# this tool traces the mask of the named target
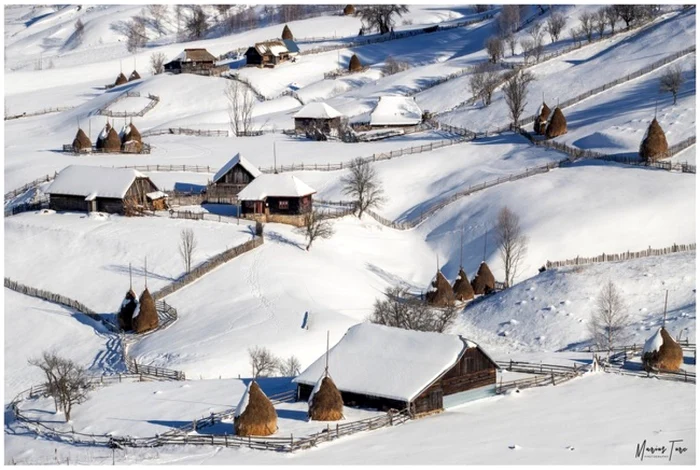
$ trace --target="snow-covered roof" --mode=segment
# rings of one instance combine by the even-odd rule
[[[200,62],[215,62],[217,58],[203,48],[188,48],[176,56],[171,62],[189,62],[193,61]]]
[[[214,177],[213,182],[215,183],[221,179],[227,173],[234,167],[239,164],[255,178],[256,178],[262,174],[256,166],[243,157],[240,156],[240,153],[238,153],[222,167],[218,170]]]
[[[329,351],[328,358],[329,373],[339,390],[403,401],[411,401],[429,385],[446,372],[461,358],[463,352],[469,347],[478,347],[475,343],[468,341],[457,335],[407,330],[368,323],[361,323],[350,328],[339,342]],[[325,353],[296,378],[294,382],[315,386],[325,372]]]
[[[370,116],[370,125],[412,125],[419,124],[422,120],[422,111],[416,102],[414,98],[401,96],[381,96]]]
[[[144,174],[130,168],[115,168],[92,166],[72,165],[63,169],[57,176],[45,192],[51,194],[70,195],[96,198],[123,198],[129,188],[137,178],[146,178]]]
[[[146,197],[151,200],[155,200],[163,198],[167,198],[168,196],[167,194],[161,191],[156,191],[154,192],[150,192],[146,194]]]
[[[290,52],[288,49],[286,44],[281,40],[269,40],[271,41],[260,42],[255,44],[256,49],[262,56],[268,52],[275,56],[279,56],[280,54]]]
[[[340,112],[325,103],[319,102],[313,102],[302,107],[294,116],[294,118],[309,119],[330,119],[343,116]]]
[[[257,177],[242,190],[238,195],[239,200],[261,201],[268,197],[301,197],[316,193],[316,191],[298,178],[288,174],[263,174]]]

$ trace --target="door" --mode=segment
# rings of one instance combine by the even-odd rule
[[[262,212],[262,201],[257,201],[253,204],[255,204],[254,212],[257,214],[261,214]]]

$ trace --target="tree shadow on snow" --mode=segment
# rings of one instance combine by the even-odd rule
[[[122,274],[129,275],[129,265],[120,265],[112,264],[104,267],[105,270],[114,272]],[[169,276],[161,275],[149,270],[147,274],[149,279],[154,279],[172,282],[178,279]],[[132,276],[135,278],[139,277],[143,278],[146,273],[142,267],[133,266],[132,264],[131,268]]]
[[[265,238],[271,241],[277,242],[277,243],[289,245],[297,248],[303,251],[306,251],[303,246],[291,240],[276,232],[269,231],[265,233]]]

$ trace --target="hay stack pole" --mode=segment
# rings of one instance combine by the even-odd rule
[[[327,339],[326,360],[324,373],[315,386],[309,398],[309,406],[308,415],[310,420],[319,421],[337,421],[343,418],[343,411],[344,403],[341,394],[334,383],[329,374],[329,331],[327,331]]]

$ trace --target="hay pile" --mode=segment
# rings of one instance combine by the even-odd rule
[[[538,116],[534,123],[534,132],[541,135],[545,133],[548,119],[551,113],[551,109],[547,105],[545,102],[543,102],[538,114]]]
[[[426,294],[426,301],[432,305],[444,307],[452,305],[454,302],[454,295],[450,284],[442,273],[438,271],[435,279],[432,283],[430,288]]]
[[[349,63],[349,70],[350,72],[354,72],[361,71],[363,67],[362,64],[356,54],[353,54]]]
[[[123,134],[122,139],[122,145],[121,150],[125,153],[140,153],[143,147],[141,135],[137,128],[132,123],[127,127],[127,131]]]
[[[121,331],[129,331],[133,329],[132,322],[133,316],[138,304],[135,292],[130,289],[126,294],[119,311],[118,316],[118,324]]]
[[[293,40],[294,38],[292,33],[288,25],[285,25],[283,29],[282,35],[282,39],[285,40]]]
[[[155,302],[148,289],[146,287],[139,300],[139,305],[134,314],[135,316],[132,321],[132,329],[137,333],[143,333],[157,328],[159,320]]]
[[[646,343],[642,355],[642,362],[643,366],[646,371],[678,371],[683,363],[683,352],[681,347],[662,326]]]
[[[475,277],[472,281],[472,287],[475,295],[482,295],[491,293],[495,288],[495,279],[486,262],[482,262]]]
[[[76,152],[90,152],[92,149],[92,144],[89,138],[80,127],[72,144],[73,150]]]
[[[668,144],[664,132],[655,117],[650,125],[644,138],[640,146],[639,154],[641,159],[649,163],[655,162],[656,160],[668,157]]]
[[[346,5],[343,11],[343,14],[347,16],[355,14],[356,10],[354,6],[350,4],[349,4],[347,5]]]
[[[341,394],[330,377],[327,376],[322,378],[316,386],[309,400],[309,419],[317,421],[335,421],[343,419],[343,408],[344,404]]]
[[[141,79],[140,74],[135,70],[134,70],[129,77],[128,82]]]
[[[122,73],[120,73],[115,81],[114,86],[118,86],[124,84],[128,82],[127,77]]]
[[[103,148],[107,152],[119,152],[121,148],[121,141],[118,134],[111,126],[105,139],[101,140],[102,146],[97,148]]]
[[[546,135],[547,139],[556,137],[565,134],[567,131],[567,125],[566,120],[560,108],[558,106],[554,111],[546,129]]]
[[[277,416],[275,408],[256,382],[252,380],[240,401],[234,415],[234,430],[236,435],[241,437],[252,436],[268,436],[274,434],[277,429]]]
[[[474,291],[469,280],[467,275],[461,266],[460,270],[454,285],[453,286],[453,291],[455,298],[459,301],[463,301],[470,300],[474,298]]]

